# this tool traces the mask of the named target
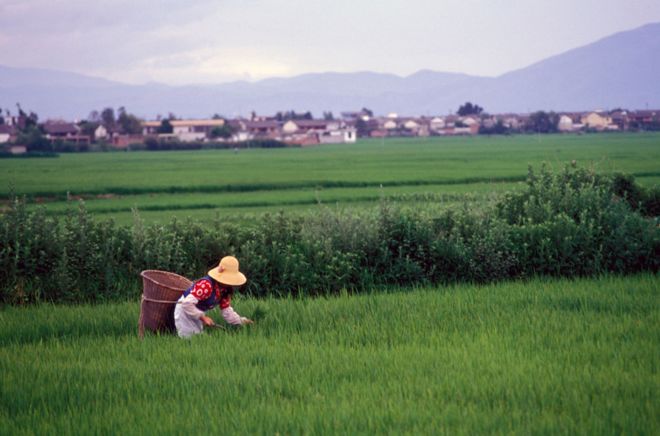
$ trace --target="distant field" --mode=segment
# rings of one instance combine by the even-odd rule
[[[7,199],[11,192],[46,203],[49,211],[57,213],[71,206],[64,199],[83,195],[90,210],[100,218],[113,217],[122,222],[129,221],[132,207],[137,207],[148,220],[191,215],[206,219],[218,214],[222,216],[277,210],[304,210],[321,203],[351,206],[371,204],[384,196],[393,196],[398,201],[415,201],[414,197],[429,194],[442,197],[441,201],[452,201],[465,194],[483,196],[513,188],[524,179],[529,164],[538,168],[543,161],[557,168],[575,159],[582,166],[593,166],[604,172],[621,171],[636,174],[641,184],[657,184],[660,179],[660,134],[601,134],[597,135],[559,135],[368,140],[352,145],[334,145],[297,149],[267,149],[159,152],[97,153],[63,155],[54,159],[0,159],[0,196]]]
[[[133,209],[137,208],[141,217],[148,221],[167,221],[172,217],[184,218],[188,216],[205,219],[218,215],[222,217],[243,215],[248,221],[250,215],[267,212],[312,210],[319,206],[361,207],[373,204],[383,198],[405,203],[414,203],[420,201],[431,201],[442,204],[452,204],[458,201],[477,201],[482,202],[499,192],[515,189],[523,182],[514,183],[481,183],[450,185],[402,186],[386,187],[312,189],[308,188],[281,190],[215,193],[168,194],[164,193],[117,196],[111,199],[92,198],[84,202],[87,210],[99,218],[111,217],[120,223],[129,223],[133,218]],[[77,206],[77,202],[58,201],[45,204],[52,214],[62,214]]]
[[[467,285],[316,299],[238,299],[233,306],[248,316],[258,307],[267,314],[258,324],[236,332],[213,331],[187,341],[168,336],[137,339],[138,302],[72,307],[65,306],[7,307],[0,311],[0,434],[170,434],[174,433],[247,434],[653,434],[660,432],[658,363],[660,359],[660,323],[658,278],[650,274],[624,278],[610,277],[576,280],[535,280],[478,287]]]

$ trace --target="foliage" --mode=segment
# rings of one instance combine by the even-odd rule
[[[18,111],[18,128],[20,132],[27,132],[33,129],[38,127],[38,115],[34,112],[26,113],[22,108],[19,103],[16,104]]]
[[[628,174],[616,173],[613,177],[612,187],[614,194],[625,200],[633,210],[639,211],[643,216],[656,217],[660,216],[660,187],[656,186],[655,187],[645,188],[637,184],[633,176]]]
[[[116,124],[116,119],[114,109],[111,107],[107,107],[102,110],[100,117],[102,123],[108,130],[110,132],[114,131]]]
[[[227,139],[231,138],[231,137],[234,132],[230,125],[226,123],[222,126],[217,126],[212,129],[210,133],[210,137],[213,138],[220,138]]]
[[[138,134],[142,133],[142,127],[141,120],[136,116],[132,114],[127,113],[124,107],[120,107],[118,111],[117,123],[119,127],[121,132],[127,134]]]
[[[163,119],[160,126],[158,127],[157,132],[159,134],[169,134],[173,133],[173,127],[169,119]]]
[[[53,145],[46,137],[37,125],[29,125],[29,126],[19,131],[16,142],[19,144],[26,146],[28,151],[45,152],[53,151]]]
[[[192,150],[209,149],[217,149],[221,150],[232,149],[261,148],[281,148],[290,147],[287,143],[270,139],[259,139],[236,142],[222,142],[216,141],[212,142],[190,141],[180,141],[176,139],[160,139],[152,136],[146,138],[143,144],[132,144],[128,147],[133,151],[145,150],[152,151]]]
[[[559,115],[553,112],[538,111],[531,114],[525,126],[525,131],[533,133],[554,133],[558,132]]]
[[[632,120],[629,125],[630,130],[634,131],[638,131],[659,132],[660,130],[660,120],[654,120],[644,121]]]
[[[482,124],[479,129],[479,134],[492,135],[505,135],[511,133],[511,129],[505,125],[501,119],[498,119],[490,128]]]
[[[471,102],[466,102],[466,103],[460,106],[457,112],[457,115],[462,116],[475,115],[479,115],[483,112],[483,108],[476,104],[472,104]]]
[[[527,190],[507,194],[493,207],[472,208],[469,204],[457,209],[416,208],[411,210],[383,201],[378,209],[359,212],[344,212],[325,209],[306,215],[267,214],[249,226],[239,227],[231,222],[217,221],[208,227],[190,220],[183,222],[174,219],[169,224],[145,226],[138,217],[132,228],[117,226],[111,221],[93,222],[82,202],[77,212],[70,211],[62,221],[40,209],[27,211],[23,201],[14,201],[9,211],[0,217],[0,265],[1,301],[12,302],[19,296],[29,301],[96,301],[135,294],[135,286],[127,286],[141,269],[162,269],[193,277],[200,276],[224,254],[237,255],[249,279],[247,290],[255,295],[291,294],[320,295],[336,293],[343,289],[363,290],[386,284],[408,285],[465,281],[482,282],[539,275],[568,276],[594,275],[609,271],[623,273],[658,270],[660,266],[660,232],[654,221],[643,217],[614,192],[612,178],[583,169],[568,167],[556,174],[543,167],[539,174],[529,171]]]
[[[310,111],[298,113],[294,110],[282,112],[277,112],[274,118],[278,121],[301,120],[312,120],[313,116]]]
[[[85,152],[90,151],[90,145],[87,143],[76,143],[68,141],[65,139],[61,139],[59,138],[52,141],[52,148],[53,152],[62,153]]]
[[[83,121],[79,123],[79,125],[81,130],[81,134],[84,135],[88,136],[93,139],[96,130],[100,125],[100,123],[96,121],[90,121]]]
[[[374,115],[373,111],[368,108],[364,107],[363,107],[360,112],[361,115],[364,115],[370,118],[372,118]],[[359,118],[361,118],[360,116]]]
[[[357,136],[361,138],[368,137],[370,136],[371,129],[370,129],[368,124],[362,117],[358,117],[355,124]]]

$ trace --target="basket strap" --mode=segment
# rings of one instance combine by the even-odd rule
[[[177,304],[178,302],[179,301],[163,300],[157,300],[145,297],[146,296],[142,295],[142,301],[152,302],[156,303],[169,304]]]

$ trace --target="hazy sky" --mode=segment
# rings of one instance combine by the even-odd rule
[[[347,0],[111,0],[0,0],[0,64],[21,67],[41,67],[79,72],[131,83],[154,81],[173,84],[221,82],[239,79],[253,80],[273,76],[289,76],[309,72],[339,71],[344,72],[368,70],[406,75],[422,69],[495,76],[615,33],[660,20],[660,0],[385,0],[375,1]]]

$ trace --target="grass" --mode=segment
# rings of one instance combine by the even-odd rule
[[[320,434],[324,433],[453,434],[495,433],[518,434],[659,434],[658,402],[660,349],[659,277],[640,275],[626,278],[608,277],[572,281],[543,279],[478,287],[467,285],[319,299],[238,299],[233,306],[244,315],[262,309],[267,316],[257,325],[234,332],[213,331],[188,341],[168,336],[151,336],[140,342],[135,335],[139,306],[134,302],[96,306],[70,306],[5,307],[0,312],[0,434],[69,434],[92,433],[150,434],[193,432],[260,434]]]
[[[372,204],[382,196],[397,196],[426,193],[459,196],[465,193],[484,195],[513,187],[525,178],[529,163],[538,167],[544,162],[559,167],[576,159],[581,166],[595,166],[602,172],[621,171],[636,174],[642,184],[655,185],[660,179],[660,134],[602,134],[598,135],[559,135],[495,137],[420,138],[377,140],[364,140],[352,145],[331,145],[300,149],[249,149],[235,153],[230,150],[70,154],[54,159],[0,159],[0,198],[8,198],[11,192],[28,196],[36,202],[45,200],[47,209],[57,214],[68,207],[67,194],[85,195],[90,211],[100,218],[112,217],[123,223],[131,222],[131,207],[137,206],[146,220],[166,222],[173,216],[210,220],[217,214],[226,217],[280,210],[309,210],[320,200],[325,203],[356,207]]]
[[[445,204],[467,201],[485,202],[492,198],[494,194],[517,189],[522,186],[522,182],[516,183],[477,183],[466,185],[440,185],[346,188],[282,190],[217,193],[163,194],[151,194],[116,196],[110,200],[102,198],[91,198],[84,201],[87,210],[100,219],[112,217],[119,223],[126,224],[133,220],[133,209],[137,209],[142,219],[151,222],[163,221],[168,222],[174,216],[183,218],[197,214],[204,219],[212,219],[215,215],[236,218],[240,215],[260,214],[265,212],[314,210],[319,205],[349,207],[361,207],[378,202],[383,197],[391,201],[413,203],[421,201]],[[30,204],[31,209],[45,206],[48,213],[59,215],[78,208],[78,201],[56,201],[43,204]]]
[[[438,183],[474,179],[525,177],[528,164],[548,163],[561,165],[577,159],[581,165],[598,164],[603,171],[619,170],[658,175],[657,163],[660,159],[659,134],[618,134],[614,135],[558,135],[501,137],[393,139],[382,142],[369,140],[352,145],[332,145],[303,149],[259,149],[243,150],[238,153],[228,150],[214,151],[103,153],[61,155],[58,159],[9,159],[0,161],[0,194],[7,195],[11,186],[17,194],[41,195],[90,192],[94,193],[117,192],[129,193],[164,192],[173,189],[186,190],[241,188],[276,189],[281,186],[310,187],[325,183],[373,184],[404,183]]]

